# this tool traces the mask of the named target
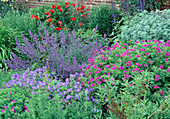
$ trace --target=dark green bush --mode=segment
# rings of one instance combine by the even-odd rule
[[[102,37],[106,32],[107,37],[110,33],[111,34],[113,27],[112,22],[110,22],[114,19],[110,16],[112,16],[113,12],[111,8],[110,9],[109,5],[98,5],[100,6],[95,6],[90,9],[89,18],[89,22],[88,24],[90,29],[94,29],[96,26],[97,24],[98,26],[99,34],[102,34]]]

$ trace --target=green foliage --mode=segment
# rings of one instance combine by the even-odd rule
[[[41,119],[45,118],[44,119],[48,118],[49,119],[66,119],[70,118],[77,119],[92,119],[92,114],[97,113],[94,108],[94,112],[93,110],[94,107],[93,107],[91,102],[83,101],[83,97],[81,100],[81,102],[75,101],[73,101],[73,103],[69,105],[64,109],[63,109],[61,104],[58,102],[61,102],[62,97],[58,94],[52,99],[48,99],[49,93],[43,93],[39,91],[38,92],[37,94],[32,96],[32,97],[26,105],[26,107],[28,107],[29,112],[25,112],[25,118],[32,119],[37,119],[37,118]]]
[[[170,29],[169,31],[170,24],[169,20],[168,15],[170,11],[170,10],[166,10],[162,13],[163,15],[164,16],[158,15],[157,11],[156,13],[152,11],[152,12],[148,13],[150,12],[145,11],[133,17],[131,21],[127,24],[121,27],[122,30],[121,35],[121,40],[124,41],[128,41],[132,40],[134,42],[132,42],[134,45],[135,41],[149,40],[154,39],[160,40],[164,42],[170,40]]]
[[[98,5],[100,6],[95,6],[90,9],[89,23],[88,24],[90,29],[93,29],[98,25],[99,34],[102,34],[102,37],[106,32],[107,36],[112,32],[113,27],[112,22],[111,22],[113,18],[111,16],[113,13],[112,9],[108,6],[110,5]]]
[[[91,43],[92,42],[94,38],[95,40],[97,37],[98,43],[100,39],[101,40],[103,38],[101,34],[100,35],[98,29],[97,32],[94,28],[93,30],[89,29],[85,30],[87,29],[82,29],[76,33],[76,37],[78,37],[82,40],[78,41],[81,42],[85,44],[88,44],[87,40],[89,37]],[[80,38],[84,37],[83,38],[83,39]],[[80,31],[80,35],[79,33]],[[93,34],[95,35],[92,35]]]
[[[66,111],[64,111],[61,109],[61,105],[58,103],[60,99],[58,93],[55,100],[51,99],[51,100],[48,99],[49,95],[48,93],[43,93],[38,91],[37,95],[33,95],[32,97],[26,105],[28,108],[29,112],[26,112],[25,116],[29,119],[38,119],[36,118],[43,119],[47,119],[45,118],[52,119],[64,119],[65,114],[66,116]]]
[[[1,51],[0,55],[0,63],[3,65],[0,68],[7,68],[6,63],[2,61],[1,60],[2,59],[9,59],[11,55],[11,51],[15,52],[18,55],[24,58],[26,58],[25,55],[23,55],[19,54],[16,48],[16,46],[17,46],[15,42],[16,42],[15,37],[25,46],[25,43],[21,35],[21,31],[31,42],[30,37],[28,30],[32,30],[31,31],[38,34],[36,24],[36,20],[34,19],[29,18],[29,16],[26,16],[26,14],[21,15],[17,12],[19,11],[14,11],[12,8],[12,11],[7,13],[4,17],[5,18],[0,18],[1,23],[0,24],[0,51]]]

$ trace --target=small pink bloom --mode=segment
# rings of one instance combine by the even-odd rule
[[[140,41],[136,41],[137,45],[139,42]]]
[[[166,52],[165,55],[167,58],[169,56],[169,52]]]
[[[142,49],[141,47],[140,51],[144,51],[143,47]]]
[[[152,63],[152,61],[147,61],[150,63]]]
[[[88,72],[90,74],[93,72]]]
[[[166,57],[165,62],[168,62],[168,59]]]
[[[14,112],[16,111],[14,109],[10,109]]]
[[[157,77],[159,77],[159,75],[154,75]]]
[[[155,88],[161,88],[157,86],[157,85],[155,86],[153,87]]]
[[[13,103],[15,103],[15,100],[12,100]]]
[[[124,67],[122,66],[118,67],[121,69],[119,70],[123,70]]]
[[[150,55],[150,53],[146,53],[146,55]]]
[[[1,110],[2,114],[5,110],[3,109]]]
[[[161,90],[160,94],[163,95],[164,95],[164,91]]]
[[[142,46],[146,47],[149,45],[145,44]]]
[[[123,104],[124,104],[122,100],[121,102]]]
[[[143,66],[147,67],[149,65],[146,64]]]
[[[85,83],[83,82],[80,84],[83,85]]]
[[[135,84],[130,84],[130,87],[134,85]]]
[[[157,77],[155,77],[155,81],[158,81],[160,79]]]
[[[135,94],[134,96],[131,98],[135,98]]]
[[[123,71],[125,73],[128,71]]]
[[[94,86],[96,84],[92,83],[91,86]]]
[[[108,98],[107,96],[104,100],[108,99]]]
[[[130,49],[130,51],[134,51],[134,49]]]
[[[7,109],[7,106],[3,107],[6,109]]]
[[[155,38],[154,41],[154,42],[158,42]]]
[[[165,65],[162,65],[158,68],[163,69],[163,66]]]
[[[114,55],[117,56],[119,56],[119,54]]]
[[[99,65],[102,65],[104,63],[99,63]]]
[[[11,108],[12,109],[14,109],[13,105]]]
[[[12,94],[12,92],[8,92],[11,94]]]
[[[141,42],[144,43],[146,41],[144,40]]]

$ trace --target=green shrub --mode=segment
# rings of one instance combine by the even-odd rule
[[[170,28],[169,30],[170,25],[169,18],[168,16],[170,12],[170,10],[165,10],[161,15],[157,12],[153,12],[153,11],[149,13],[150,12],[145,11],[141,13],[140,13],[133,17],[131,21],[125,25],[121,27],[122,31],[120,35],[122,41],[128,41],[132,40],[133,45],[136,42],[134,41],[150,40],[157,39],[162,41],[165,42],[169,40],[170,40]]]
[[[86,29],[82,29],[76,33],[76,37],[78,37],[82,40],[79,41],[82,42],[86,44],[87,43],[88,44],[87,40],[88,40],[89,37],[91,43],[92,42],[94,38],[95,40],[97,37],[98,41],[102,39],[103,38],[101,34],[97,33],[99,32],[96,28],[92,30],[91,29],[87,29],[86,31]],[[83,39],[80,38],[84,37],[83,38]],[[95,35],[92,35],[93,34]]]
[[[99,34],[102,34],[102,37],[106,32],[107,36],[112,32],[113,26],[111,21],[114,19],[111,17],[113,13],[112,9],[108,6],[110,5],[98,5],[100,6],[95,6],[90,9],[89,19],[89,23],[88,24],[90,29],[94,29],[96,26],[97,24],[98,26]]]
[[[154,40],[154,42],[149,41],[147,42],[144,41],[140,42],[135,42],[138,44],[129,46],[125,43],[119,45],[118,43],[114,44],[114,47],[104,50],[99,51],[97,57],[89,59],[89,63],[87,67],[83,69],[85,74],[79,78],[84,86],[93,88],[93,92],[92,95],[96,98],[100,100],[100,104],[104,104],[108,103],[112,103],[107,100],[107,96],[109,99],[113,98],[119,101],[116,105],[120,105],[120,102],[125,100],[124,105],[125,110],[126,108],[125,116],[130,116],[127,114],[133,115],[133,113],[130,114],[128,111],[132,112],[133,111],[141,111],[136,109],[136,104],[137,100],[141,101],[145,98],[152,102],[160,104],[159,101],[164,100],[164,96],[168,96],[169,88],[169,84],[168,80],[170,79],[170,51],[170,40],[165,45],[160,41]],[[145,107],[142,107],[144,112],[146,112]],[[141,114],[141,116],[145,116],[145,113]],[[141,102],[140,106],[145,104]],[[123,109],[122,106],[121,104],[121,109]]]

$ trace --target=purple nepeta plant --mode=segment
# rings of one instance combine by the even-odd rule
[[[68,35],[64,35],[62,29],[60,32],[60,36],[59,43],[56,35],[55,33],[55,39],[54,36],[53,32],[51,37],[50,37],[45,29],[45,26],[40,22],[43,28],[44,28],[45,38],[42,35],[38,30],[39,36],[44,39],[41,41],[38,41],[36,33],[33,37],[33,35],[29,29],[29,32],[31,37],[31,41],[32,43],[31,44],[25,36],[21,33],[23,39],[24,39],[26,46],[24,47],[23,45],[21,46],[19,41],[18,41],[16,37],[15,36],[17,46],[17,50],[21,53],[25,54],[28,58],[30,60],[26,60],[26,61],[21,58],[17,57],[12,51],[12,56],[13,54],[14,58],[9,58],[12,60],[2,60],[8,64],[9,68],[14,69],[12,70],[17,69],[21,72],[21,69],[26,69],[36,63],[40,66],[47,66],[50,71],[56,71],[58,75],[65,79],[69,77],[69,74],[83,71],[79,68],[87,63],[87,59],[89,59],[94,53],[94,51],[97,51],[101,49],[104,45],[104,40],[106,40],[106,34],[105,34],[103,39],[100,40],[100,43],[98,43],[97,38],[92,40],[94,41],[92,43],[90,43],[90,39],[88,39],[88,44],[84,44],[79,42],[79,36],[77,39],[75,34],[75,30],[73,30],[73,34],[72,34],[68,32]],[[109,43],[109,41],[106,45],[107,48]],[[61,47],[58,46],[61,45]],[[97,26],[96,29],[97,31]]]

